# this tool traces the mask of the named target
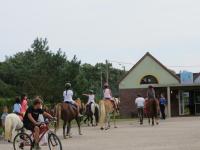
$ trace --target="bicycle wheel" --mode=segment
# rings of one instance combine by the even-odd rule
[[[32,141],[29,135],[25,133],[20,133],[15,136],[13,144],[14,150],[32,150]]]
[[[50,150],[62,150],[62,145],[60,140],[57,135],[53,134],[55,133],[50,133],[48,137],[48,145]]]

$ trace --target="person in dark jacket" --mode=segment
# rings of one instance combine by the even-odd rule
[[[167,101],[163,94],[161,94],[161,98],[159,99],[160,109],[162,117],[162,119],[166,120],[164,119],[166,119],[165,108],[167,104]]]

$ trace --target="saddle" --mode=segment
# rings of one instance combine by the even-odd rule
[[[69,102],[64,102],[62,107],[64,108],[64,104],[68,104],[68,106],[75,110],[77,110],[77,106]]]
[[[115,110],[119,110],[118,106],[117,105],[114,100],[109,99],[105,99],[105,100],[110,102]]]

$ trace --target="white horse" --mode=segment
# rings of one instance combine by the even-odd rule
[[[12,114],[8,114],[5,120],[5,140],[10,141],[8,142],[12,142],[14,137],[12,136],[15,135],[16,131],[17,130],[21,130],[19,129],[23,128],[23,123],[18,115],[17,115],[13,113]]]
[[[99,122],[99,115],[100,117],[99,110],[99,105],[95,103],[92,103],[89,108],[86,109],[86,116],[87,116],[85,120],[84,119],[85,124],[87,120],[88,124],[89,127],[91,122],[92,126],[97,126]]]
[[[95,126],[96,125],[97,127],[99,120],[99,105],[95,103],[92,103],[91,105],[92,119],[92,125]]]

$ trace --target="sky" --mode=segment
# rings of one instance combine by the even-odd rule
[[[186,70],[200,73],[200,0],[55,0],[5,0],[1,0],[0,11],[0,61],[4,61],[6,56],[11,56],[18,52],[24,51],[28,49],[36,37],[47,38],[49,42],[50,49],[55,52],[60,48],[66,53],[69,59],[75,54],[84,62],[94,64],[97,62],[103,62],[107,59],[114,64],[115,67],[121,68],[125,66],[127,71],[134,64],[148,51],[169,68],[179,72],[179,70]],[[123,63],[116,63],[116,61]]]

